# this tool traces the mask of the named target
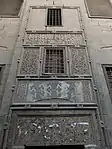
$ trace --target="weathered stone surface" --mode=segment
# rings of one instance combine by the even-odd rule
[[[60,81],[52,80],[43,81],[35,80],[29,81],[31,80],[19,80],[17,84],[17,88],[16,89],[14,98],[14,102],[39,102],[46,100],[50,102],[52,102],[53,99],[61,100],[67,102],[80,102],[78,103],[85,102],[89,102],[87,103],[95,102],[93,98],[92,99],[91,84],[90,80],[73,80],[69,81],[61,80]]]
[[[40,51],[39,53],[39,48],[24,48],[24,52],[22,60],[21,59],[22,62],[20,68],[21,66],[20,70],[20,74],[24,75],[28,74],[27,75],[35,74],[39,73],[37,72],[38,70],[39,61],[39,57]]]
[[[34,34],[30,33],[27,33],[26,36],[25,43],[23,44],[34,45],[50,45],[54,44],[59,45],[74,45],[78,46],[79,45],[83,45],[84,43],[84,41],[81,33],[79,34],[80,33],[73,34],[75,33],[65,33],[67,34],[60,33],[62,34],[57,33],[53,34],[54,33],[50,34],[46,34],[48,33],[43,34],[33,33]]]
[[[71,62],[71,74],[74,75],[85,75],[83,74],[89,75],[90,73],[89,64],[87,56],[87,52],[86,49],[73,48],[69,47],[69,50],[71,54],[71,59],[72,57]]]
[[[106,128],[106,132],[108,132],[110,137],[106,138],[104,133],[104,136],[107,142],[108,146],[108,148],[112,146],[112,137],[111,132],[107,129],[111,126],[112,128],[111,122],[106,118],[110,118],[112,114],[112,108],[111,101],[109,95],[108,90],[102,69],[101,64],[111,64],[112,62],[112,50],[111,52],[112,46],[112,20],[110,19],[88,19],[88,18],[84,4],[84,1],[80,0],[73,0],[69,1],[65,0],[61,1],[57,0],[58,1],[54,1],[54,6],[61,6],[62,8],[66,6],[71,6],[73,10],[74,8],[72,7],[76,6],[80,6],[82,15],[82,20],[79,16],[80,20],[80,23],[83,19],[87,37],[88,49],[90,53],[91,62],[92,62],[94,78],[95,82],[93,82],[97,87],[99,95],[98,102],[98,108],[100,112],[99,106],[101,109],[102,113],[99,113],[104,116],[104,120]],[[2,108],[1,112],[6,114],[9,108],[7,107],[11,105],[12,97],[12,93],[11,89],[13,84],[15,85],[16,73],[18,68],[16,67],[17,59],[19,58],[20,54],[18,48],[14,49],[15,44],[17,35],[18,33],[20,24],[22,24],[18,22],[22,20],[22,16],[20,19],[18,18],[13,19],[9,18],[0,18],[0,46],[4,46],[8,48],[8,51],[11,50],[11,54],[15,55],[14,56],[14,60],[12,62],[12,67],[10,71],[10,75],[8,72],[5,78],[9,75],[6,88],[5,86],[3,87],[7,90],[4,94],[4,99],[2,102]],[[60,29],[61,30],[62,28],[49,27],[49,29],[45,25],[45,18],[37,15],[36,16],[35,11],[33,16],[31,16],[36,23],[36,18],[38,18],[38,20],[36,26],[32,26],[32,30],[43,31],[53,31],[55,32]],[[66,31],[70,31],[74,30],[74,22],[78,21],[74,19],[75,14],[73,12],[72,15],[67,10],[66,14],[63,14],[64,17],[63,24],[67,26],[62,30]],[[35,0],[31,1],[32,0],[27,0],[27,2],[25,6],[25,11],[28,11],[28,7],[31,5],[36,6],[52,6],[52,1],[39,0]],[[22,30],[19,34],[19,38],[24,38],[24,32],[26,26],[27,28],[27,25],[23,25],[25,21],[24,17],[25,18],[28,19],[28,15],[24,12],[25,13],[22,12],[24,16],[23,15],[22,27],[21,25]],[[11,65],[11,59],[13,59],[9,56],[5,56],[5,54],[4,54],[0,56],[5,58],[0,59],[1,64],[5,64],[9,62],[9,65]],[[36,45],[38,45],[37,39],[37,36],[34,42],[34,37],[33,37],[30,43],[29,41],[30,46],[33,40],[33,46],[36,42]],[[73,42],[73,46],[83,42]],[[44,44],[42,41],[44,38],[38,40],[41,44],[40,45]],[[26,88],[27,84],[25,87],[26,91],[21,89],[21,93],[22,91],[26,93],[27,89]],[[48,41],[49,45],[53,45],[51,41]],[[100,140],[102,141],[105,145],[104,139]],[[73,23],[69,22],[69,21],[68,17]],[[107,125],[108,121],[110,124],[110,126]],[[45,27],[41,29],[41,25]],[[21,46],[19,42],[17,46]],[[86,84],[84,88],[86,91]],[[104,11],[105,14],[108,11]],[[16,50],[13,53],[12,50]],[[16,94],[15,96],[15,101],[16,99]],[[57,43],[57,41],[56,42],[53,43]],[[22,47],[19,48],[22,49]],[[26,99],[23,100],[26,101]],[[39,26],[38,24],[39,21]],[[46,37],[45,40],[46,42]],[[61,42],[64,43],[66,42]],[[86,93],[85,96],[87,95]]]
[[[57,112],[52,111],[48,112],[47,110],[45,115],[45,111],[37,111],[37,114],[35,115],[31,115],[27,113],[27,115],[25,115],[24,110],[23,112],[24,114],[20,115],[13,113],[13,117],[12,117],[14,121],[12,122],[9,136],[9,141],[11,137],[13,134],[12,142],[13,140],[13,145],[26,145],[29,143],[36,143],[36,145],[59,145],[64,144],[62,145],[79,144],[88,144],[92,143],[95,144],[99,138],[98,137],[96,138],[98,131],[96,130],[97,126],[94,127],[93,123],[95,119],[93,121],[93,115],[89,114],[77,114],[79,115],[73,114],[71,110],[71,112],[64,111],[60,111],[58,110]],[[13,130],[13,133],[10,133],[12,132]]]

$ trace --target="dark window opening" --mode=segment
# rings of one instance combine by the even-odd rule
[[[45,55],[44,70],[45,73],[51,73],[55,74],[59,73],[57,74],[62,73],[64,73],[64,50],[61,48],[52,48],[48,49],[45,49]]]
[[[62,24],[61,11],[61,9],[48,9],[47,18],[47,25],[50,26],[61,26]]]
[[[112,100],[112,65],[111,67],[109,66],[104,66],[104,72],[107,84],[109,90],[109,94],[110,94]]]
[[[1,66],[0,69],[0,73],[2,69],[2,68]]]
[[[21,6],[23,2],[23,0],[0,0],[0,15],[1,15],[5,16],[3,15],[8,16],[17,16],[20,10]]]
[[[85,0],[86,8],[87,6],[87,11],[89,15],[89,17],[104,18],[112,18],[112,7],[110,2],[108,1],[110,0]]]
[[[58,145],[56,146],[26,146],[25,149],[37,149],[41,148],[48,149],[66,149],[64,148],[71,149],[85,149],[84,145],[59,145],[61,146]]]
[[[2,66],[0,66],[0,83],[1,85],[1,81],[3,73],[3,69],[4,65]]]
[[[112,67],[106,67],[107,76],[108,78],[109,86],[111,89],[112,91]]]

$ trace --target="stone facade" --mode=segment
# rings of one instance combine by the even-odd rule
[[[3,69],[1,73],[0,98],[0,103],[1,107],[0,112],[0,145],[1,149],[27,149],[27,146],[72,145],[78,145],[88,149],[112,149],[112,105],[104,75],[102,64],[112,64],[111,48],[112,30],[112,20],[98,17],[99,18],[89,18],[87,12],[85,2],[84,0],[76,0],[78,1],[70,0],[54,0],[56,1],[48,0],[24,0],[20,10],[19,16],[14,18],[10,17],[1,17],[0,22],[0,64]],[[45,60],[45,51],[47,47],[52,49],[57,48],[63,49],[64,53],[64,73],[60,74],[48,74],[43,71]],[[62,11],[62,26],[47,26],[47,12],[48,8],[60,8]]]

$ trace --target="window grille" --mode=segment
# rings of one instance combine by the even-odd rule
[[[4,65],[0,65],[0,84],[1,82],[1,81],[3,73],[3,69]]]
[[[44,65],[44,72],[47,73],[51,73],[55,74],[64,73],[64,49],[60,48],[48,48],[50,49],[45,49],[45,58],[44,62],[45,60]]]
[[[112,91],[112,67],[106,67],[106,70],[108,79],[109,85]]]
[[[1,66],[0,69],[0,73],[2,69],[2,68]]]
[[[107,84],[109,90],[109,94],[110,94],[112,100],[112,66],[104,66],[104,72]]]
[[[48,9],[47,18],[47,25],[50,26],[61,26],[62,24],[61,11],[61,9]]]

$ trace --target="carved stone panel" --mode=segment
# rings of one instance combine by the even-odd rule
[[[29,75],[34,74],[32,75],[37,75],[38,73],[39,59],[39,50],[41,49],[37,48],[24,48],[24,51],[22,60],[20,68],[20,74],[23,75],[27,75],[25,74]]]
[[[93,103],[95,102],[93,98],[92,97],[91,83],[90,80],[59,80],[38,80],[20,80],[17,82],[17,86],[15,92],[14,98],[14,102],[51,102],[54,100],[58,102],[58,101],[63,102],[74,102],[81,103],[85,102],[89,103],[93,102]]]
[[[69,46],[69,51],[71,54],[71,75],[90,75],[89,63],[88,62],[86,49],[85,48],[81,49],[77,48],[70,48]]]
[[[47,145],[61,145],[86,144],[96,144],[99,139],[99,136],[97,127],[97,123],[95,118],[94,115],[88,114],[87,114],[83,111],[78,114],[76,114],[72,111],[70,112],[66,110],[62,111],[63,110],[53,111],[48,111],[50,112],[44,110],[43,112],[41,111],[33,112],[31,111],[28,113],[24,111],[23,110],[22,115],[20,111],[18,113],[13,113],[12,117],[12,121],[9,135],[8,140],[9,138],[8,142],[16,146],[19,146],[31,144],[35,143],[37,146],[42,145],[46,146]]]
[[[48,33],[27,33],[25,39],[25,43],[23,44],[28,45],[50,45],[54,44],[55,45],[76,45],[76,46],[80,45],[84,45],[84,41],[82,35],[82,33],[65,33],[67,34],[63,33],[50,33],[52,34]]]

